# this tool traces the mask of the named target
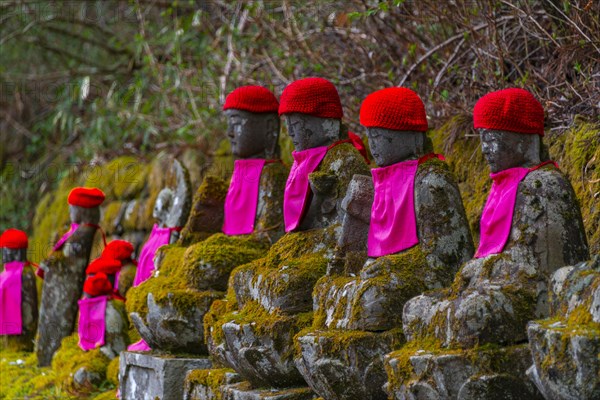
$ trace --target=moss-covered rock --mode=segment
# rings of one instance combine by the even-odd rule
[[[111,360],[98,349],[85,352],[78,346],[79,335],[75,334],[66,338],[62,341],[61,346],[52,359],[52,369],[56,375],[54,379],[55,383],[63,389],[72,394],[82,394],[86,395],[96,390],[106,379],[106,371]]]
[[[404,337],[400,328],[380,333],[332,329],[324,331],[299,332],[296,338],[297,351],[295,361],[296,365],[312,389],[327,398],[338,399],[363,399],[367,400],[386,399],[386,393],[381,389],[387,378],[383,363],[384,356],[404,343]]]
[[[188,373],[185,380],[184,398],[188,400],[223,400],[223,386],[229,384],[236,383],[240,381],[239,375],[235,373],[235,370],[225,368],[223,369],[213,369],[193,370]]]

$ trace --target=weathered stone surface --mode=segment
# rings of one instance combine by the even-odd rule
[[[242,382],[237,384],[228,385],[223,388],[223,400],[310,400],[316,397],[309,387],[298,387],[282,389],[252,389],[250,385],[246,382]]]
[[[193,370],[188,373],[185,380],[185,384],[183,400],[222,400],[224,395],[225,386],[241,382],[241,376],[230,369],[204,369],[200,370]]]
[[[525,373],[532,357],[526,344],[496,349],[444,350],[427,351],[429,350],[411,351],[402,350],[387,355],[385,361],[388,378],[388,382],[385,387],[390,399],[433,400],[447,400],[458,399],[462,400],[489,399],[521,399],[542,400],[541,396],[531,381],[527,379]],[[413,349],[418,347],[413,344]]]
[[[166,227],[180,227],[184,225],[188,218],[191,209],[192,193],[189,174],[188,170],[176,159],[174,159],[171,168],[170,174],[174,175],[175,185],[173,185],[173,200],[167,216],[164,221]]]
[[[526,339],[525,326],[528,320],[545,317],[549,314],[547,281],[551,273],[562,266],[573,264],[588,258],[588,251],[579,209],[572,188],[561,172],[552,167],[543,167],[528,174],[519,186],[513,218],[511,232],[503,253],[469,261],[458,274],[451,289],[441,292],[425,294],[409,301],[404,308],[403,327],[408,340],[423,335],[434,335],[446,345],[456,344],[469,347],[477,343],[517,343]]]
[[[270,248],[266,257],[236,268],[232,273],[232,282],[239,308],[243,307],[248,301],[258,302],[267,310],[277,310],[281,312],[290,314],[312,310],[312,288],[319,278],[325,274],[328,260],[332,258],[339,226],[335,225],[326,229],[317,229],[305,232],[288,233]]]
[[[129,325],[125,309],[124,302],[117,300],[108,300],[105,313],[105,345],[100,348],[100,351],[110,359],[118,357],[120,352],[125,350],[129,342],[129,337],[128,333],[129,329]]]
[[[297,338],[300,352],[295,359],[296,366],[308,383],[310,387],[325,398],[332,400],[345,399],[386,400],[388,395],[382,390],[387,378],[383,363],[384,355],[396,348],[404,341],[403,333],[398,329],[381,333],[334,330],[311,332]]]
[[[86,222],[97,224],[99,216],[98,208],[86,209],[85,215],[95,209],[95,214],[88,218],[74,221],[82,224],[65,243],[62,250],[55,252],[40,265],[45,271],[45,276],[42,293],[36,349],[39,366],[49,366],[53,355],[59,347],[62,339],[72,333],[75,325],[78,309],[78,301],[81,297],[85,275],[85,270],[88,263],[96,228],[88,225],[82,225]]]
[[[228,314],[223,317],[221,321],[231,320],[221,325],[223,339],[222,343],[215,343],[215,351],[219,360],[223,360],[226,365],[236,370],[256,387],[287,387],[303,383],[302,378],[297,370],[293,360],[294,346],[293,338],[296,333],[310,322],[310,315],[289,316],[265,312],[257,303],[245,307],[241,312]]]
[[[185,377],[189,371],[196,369],[210,369],[212,364],[208,358],[179,358],[171,356],[165,356],[127,352],[122,352],[120,358],[119,376],[121,399],[126,400],[153,400],[157,399],[166,400],[179,400],[183,398]]]
[[[136,272],[137,268],[135,264],[131,263],[123,265],[119,273],[118,286],[118,294],[125,298],[130,288],[132,287]]]
[[[220,232],[223,224],[224,213],[223,212],[225,198],[227,193],[228,185],[223,179],[216,176],[207,175],[193,197],[193,204],[187,221],[181,232],[179,242],[183,245],[188,245],[204,239],[214,233]]]
[[[32,351],[34,347],[34,341],[37,330],[38,322],[38,300],[36,284],[36,277],[32,266],[25,265],[22,272],[21,283],[21,309],[22,331],[21,335],[16,335],[0,336],[0,348],[7,348],[17,351]],[[7,263],[13,261],[26,261],[26,255],[27,249],[15,249],[3,248],[3,263]]]
[[[533,359],[533,364],[527,373],[547,399],[593,399],[600,398],[600,335],[600,324],[598,299],[600,298],[600,256],[596,256],[594,260],[560,269],[555,273],[551,282],[551,312],[554,317],[543,321],[530,322],[527,331]]]
[[[151,348],[177,353],[202,354],[208,354],[204,340],[203,317],[214,300],[222,297],[223,293],[213,291],[199,292],[191,299],[195,300],[189,303],[189,292],[174,290],[168,293],[166,301],[162,304],[157,303],[152,293],[149,293],[147,299],[148,311],[145,320],[136,312],[130,314],[133,323],[143,339],[148,343]]]

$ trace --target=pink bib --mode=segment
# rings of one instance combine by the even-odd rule
[[[223,233],[227,235],[236,235],[251,234],[254,230],[254,226],[258,201],[261,172],[266,161],[262,159],[235,160],[233,173],[225,201]]]
[[[150,235],[140,252],[138,264],[133,284],[134,287],[139,285],[150,277],[155,268],[153,260],[157,249],[162,246],[169,244],[171,233],[176,228],[161,228],[156,224],[154,224]]]
[[[314,171],[319,165],[325,156],[328,150],[328,146],[323,146],[297,152],[293,150],[292,155],[294,159],[286,184],[283,203],[285,231],[290,232],[298,227],[304,214],[309,198],[310,191],[308,175]]]
[[[22,334],[22,325],[21,304],[22,296],[21,292],[22,280],[22,275],[25,263],[21,261],[13,261],[8,263],[4,264],[4,270],[0,275],[0,335],[18,335]]]
[[[150,351],[151,349],[146,342],[142,339],[139,340],[139,341],[135,343],[128,346],[127,349],[129,351],[136,351],[141,352],[146,351]]]
[[[105,341],[105,316],[108,296],[106,295],[90,298],[85,298],[78,301],[79,307],[79,322],[78,326],[79,342],[79,347],[85,351],[91,350],[104,345]]]
[[[53,251],[57,251],[60,250],[67,240],[72,236],[79,226],[79,224],[77,223],[72,223],[70,228],[69,231],[64,234],[53,247]]]
[[[409,160],[394,164],[390,166],[371,170],[374,186],[374,198],[372,208],[368,239],[368,256],[373,257],[379,257],[399,252],[416,245],[418,241],[414,203],[414,182],[419,162],[418,160]]]
[[[480,222],[480,242],[474,258],[482,258],[492,254],[497,254],[502,252],[508,240],[511,231],[512,221],[519,183],[526,177],[528,173],[548,164],[553,164],[558,167],[552,160],[541,164],[535,167],[529,168],[517,167],[490,174],[493,184],[485,205]]]

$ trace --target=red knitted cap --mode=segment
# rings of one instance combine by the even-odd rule
[[[316,77],[312,77],[294,81],[285,88],[280,98],[279,115],[290,113],[301,113],[323,118],[332,118],[341,119],[343,116],[343,111],[339,95],[334,85],[329,81],[325,79]]]
[[[105,194],[99,189],[95,188],[77,187],[77,188],[72,189],[68,196],[68,203],[71,205],[87,208],[91,208],[99,206],[103,202],[105,198]]]
[[[102,272],[109,275],[116,274],[121,268],[122,264],[119,260],[111,258],[103,257],[99,257],[92,261],[88,266],[86,270],[86,274],[94,274]]]
[[[249,86],[243,86],[236,89],[227,96],[222,110],[233,109],[238,109],[256,113],[276,113],[279,107],[279,103],[273,93],[267,88],[260,86]]]
[[[129,242],[124,240],[111,240],[105,247],[102,253],[102,258],[111,258],[122,261],[130,260],[133,253],[134,249],[133,245]]]
[[[473,114],[474,128],[479,128],[501,130],[519,133],[544,135],[544,111],[542,105],[531,93],[526,90],[518,88],[510,88],[493,92],[486,95],[479,99],[474,108]]]
[[[0,248],[19,249],[28,248],[28,239],[26,233],[22,231],[12,228],[8,228],[10,229],[5,230],[0,237]]]
[[[366,127],[374,127],[402,131],[412,131],[425,132],[428,128],[428,124],[424,105],[420,97],[413,90],[402,87],[394,87],[380,90],[368,95],[363,102],[360,111],[360,123]]]
[[[87,294],[94,297],[102,295],[109,294],[112,292],[112,285],[108,278],[106,274],[102,273],[98,273],[93,276],[89,276],[85,281],[83,291]]]

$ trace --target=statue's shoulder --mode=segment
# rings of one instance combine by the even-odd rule
[[[419,165],[415,179],[415,183],[421,186],[435,188],[456,187],[456,178],[445,161],[440,160],[436,158],[432,158]]]
[[[362,156],[352,144],[348,143],[342,143],[330,149],[322,160],[319,170],[326,172],[337,174],[342,174],[351,177],[355,174],[366,175],[370,175],[370,169]]]
[[[539,196],[564,198],[572,196],[573,190],[569,180],[560,169],[551,164],[540,167],[532,171],[524,178],[519,187],[519,191],[524,194],[530,194]]]

